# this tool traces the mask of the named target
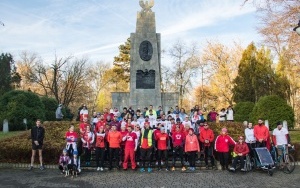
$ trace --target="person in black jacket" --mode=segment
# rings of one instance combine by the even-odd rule
[[[31,163],[29,170],[32,170],[33,168],[34,161],[36,153],[37,149],[39,153],[40,169],[40,170],[44,170],[45,169],[43,165],[42,156],[43,138],[44,140],[45,131],[41,124],[41,120],[39,119],[37,119],[36,124],[36,126],[31,129],[32,148],[32,152]]]

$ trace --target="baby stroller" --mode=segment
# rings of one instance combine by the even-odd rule
[[[269,151],[266,147],[263,147],[259,148],[254,148],[254,166],[255,168],[259,168],[265,171],[267,171],[270,176],[274,175],[273,174],[274,168],[275,170],[275,165],[272,157]]]

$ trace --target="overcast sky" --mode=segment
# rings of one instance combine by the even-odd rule
[[[22,51],[34,52],[38,54],[46,61],[50,61],[54,58],[54,54],[61,56],[73,55],[77,57],[88,57],[93,61],[99,61],[112,62],[114,56],[118,55],[118,46],[126,41],[132,32],[135,32],[136,18],[137,12],[141,9],[139,5],[139,0],[0,0],[0,21],[4,23],[4,27],[0,25],[0,52],[9,53],[13,54],[17,60]],[[162,34],[162,49],[167,49],[179,39],[188,43],[194,42],[198,44],[200,48],[204,45],[206,40],[216,39],[226,44],[230,44],[234,40],[239,40],[246,47],[251,41],[259,42],[259,36],[255,30],[255,26],[258,22],[255,16],[255,10],[251,5],[241,6],[244,0],[155,0],[155,6],[152,8],[156,15],[156,20],[157,32]],[[162,63],[170,63],[163,60]],[[169,61],[167,57],[165,60]]]

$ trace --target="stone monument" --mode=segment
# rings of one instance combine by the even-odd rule
[[[146,1],[140,0],[141,11],[137,13],[136,33],[131,33],[130,40],[131,38],[130,63],[130,93],[124,92],[112,92],[112,106],[120,109],[131,106],[134,109],[147,107],[152,104],[155,109],[159,106],[163,106],[165,112],[170,107],[175,107],[178,103],[179,93],[161,93],[161,35],[156,32],[155,13],[151,9],[154,5],[154,0]]]

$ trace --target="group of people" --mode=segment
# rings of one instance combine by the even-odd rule
[[[229,135],[225,126],[217,137],[209,126],[209,122],[202,117],[201,111],[194,108],[191,117],[177,107],[170,113],[166,116],[160,107],[156,112],[150,104],[149,108],[142,112],[138,110],[124,108],[122,114],[116,110],[108,112],[108,108],[102,114],[94,112],[89,121],[88,114],[80,116],[79,133],[74,131],[74,125],[71,125],[69,130],[66,134],[66,145],[59,159],[59,168],[63,173],[66,168],[75,170],[80,173],[80,155],[84,153],[86,166],[90,166],[91,156],[92,151],[95,151],[95,155],[97,171],[104,171],[104,160],[109,160],[109,171],[114,166],[119,169],[127,170],[130,162],[131,169],[135,170],[138,165],[141,172],[152,172],[154,166],[151,162],[155,160],[160,172],[164,166],[166,171],[175,171],[175,164],[179,158],[181,165],[181,172],[186,170],[195,171],[195,164],[197,159],[200,155],[200,151],[204,154],[205,168],[217,169],[215,163],[214,150],[218,155],[223,170],[228,169],[230,145],[234,147],[235,155],[231,170],[235,170],[238,159],[243,163],[245,156],[250,153],[254,147],[268,147],[271,139],[276,146],[290,143],[287,129],[283,128],[281,123],[278,123],[278,127],[274,130],[272,140],[270,136],[268,128],[263,124],[263,120],[259,120],[257,125],[253,128],[250,122],[245,130],[245,136],[239,136],[237,142]],[[41,151],[42,145],[39,135],[44,135],[44,131],[40,125],[40,121],[37,121],[37,126],[32,129],[32,147],[33,155],[30,169],[32,169],[36,149]],[[42,163],[41,153],[40,158],[41,168],[44,168]],[[172,161],[169,165],[169,156],[172,156]]]

